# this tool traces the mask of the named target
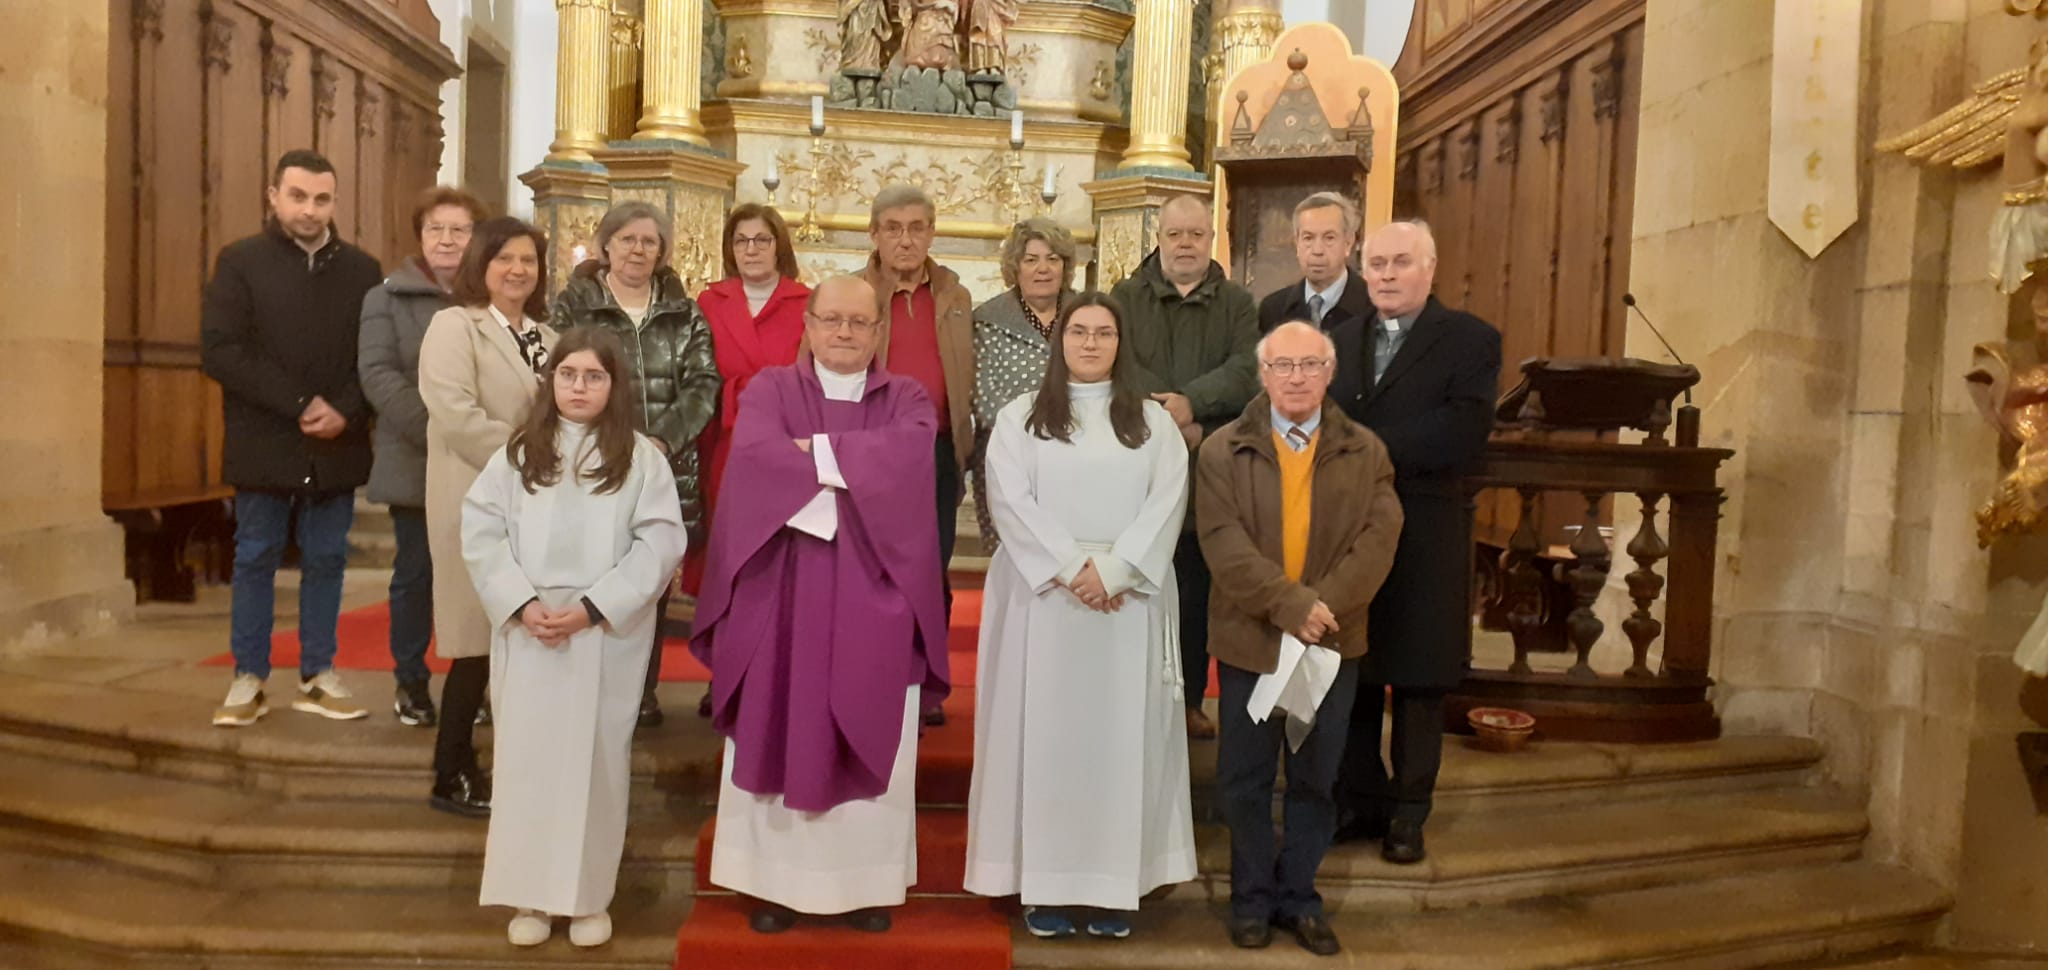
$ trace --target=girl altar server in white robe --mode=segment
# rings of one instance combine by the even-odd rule
[[[1196,873],[1172,560],[1187,502],[1189,448],[1169,414],[1131,382],[1120,308],[1106,294],[1080,294],[1060,315],[1043,386],[1003,407],[994,425],[986,459],[990,511],[1002,540],[985,580],[965,888],[980,895],[1021,895],[1026,928],[1038,937],[1127,936],[1141,896],[1160,885],[1190,880]]]
[[[627,820],[631,746],[656,622],[656,601],[675,573],[687,545],[671,471],[657,446],[633,430],[623,351],[617,337],[593,328],[577,328],[561,338],[542,393],[527,422],[490,461],[468,493],[463,506],[463,555],[487,615],[495,622],[490,655],[495,791],[479,903],[515,907],[507,936],[514,945],[535,946],[551,937],[553,917],[570,917],[569,938],[575,946],[600,946],[612,935],[607,909],[613,898]]]

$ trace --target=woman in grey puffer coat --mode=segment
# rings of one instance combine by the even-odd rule
[[[413,210],[413,224],[420,243],[420,254],[403,260],[363,301],[358,353],[359,380],[376,416],[373,439],[375,458],[367,490],[369,501],[389,505],[397,544],[390,587],[390,644],[397,684],[394,709],[401,723],[417,726],[434,726],[437,717],[429,692],[425,654],[432,635],[432,573],[425,521],[426,411],[418,389],[418,363],[422,338],[433,315],[452,304],[448,290],[463,257],[475,224],[488,216],[480,200],[461,190],[439,185],[426,191]]]

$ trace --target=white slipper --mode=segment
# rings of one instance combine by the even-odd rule
[[[508,941],[513,945],[521,947],[531,947],[540,945],[548,941],[552,933],[552,923],[548,917],[531,910],[520,909],[509,923],[507,930]]]
[[[605,944],[612,937],[612,924],[607,912],[601,912],[596,914],[572,918],[569,927],[569,937],[572,944],[579,947],[593,947]]]

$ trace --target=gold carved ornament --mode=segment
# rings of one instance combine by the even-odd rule
[[[682,194],[673,220],[676,232],[670,264],[682,279],[686,289],[693,297],[722,276],[722,232],[725,207],[723,198],[712,193],[693,192]]]
[[[1142,256],[1140,239],[1141,231],[1141,219],[1134,217],[1117,217],[1103,220],[1098,248],[1097,288],[1106,290],[1134,273]]]
[[[732,79],[745,79],[753,74],[753,60],[750,53],[748,37],[744,34],[738,34],[731,38],[725,61],[726,75]]]

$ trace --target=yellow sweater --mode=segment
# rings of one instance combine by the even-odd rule
[[[1287,578],[1298,583],[1304,572],[1309,536],[1312,501],[1314,459],[1320,436],[1319,429],[1310,438],[1309,444],[1297,452],[1277,429],[1273,434],[1280,472],[1282,501],[1283,565]]]

